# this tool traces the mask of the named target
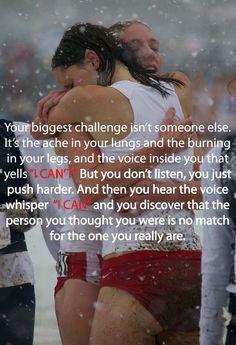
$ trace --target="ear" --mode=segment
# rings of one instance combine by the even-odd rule
[[[92,64],[96,70],[98,70],[100,66],[100,61],[99,57],[96,52],[92,50],[86,49],[85,54],[85,61],[87,61],[87,62]]]

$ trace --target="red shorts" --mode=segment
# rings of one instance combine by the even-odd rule
[[[57,293],[68,279],[77,279],[92,283],[99,286],[100,280],[101,256],[95,253],[87,253],[83,252],[79,253],[64,253],[60,252],[58,255],[57,265],[56,266],[58,278],[57,279],[57,283],[55,289],[55,296]]]
[[[172,252],[150,251],[138,251],[105,260],[102,262],[101,279],[101,287],[113,287],[122,289],[128,292],[132,295],[153,314],[164,329],[168,329],[173,328],[189,332],[198,329],[201,295],[201,251],[178,251]]]

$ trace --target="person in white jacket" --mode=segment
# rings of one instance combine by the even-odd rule
[[[235,234],[236,229],[234,216],[235,212],[235,195],[236,191],[235,168],[236,157],[235,152],[236,141],[234,136],[231,140],[231,147],[229,150],[216,148],[209,152],[217,157],[225,157],[223,164],[217,163],[210,163],[206,157],[202,166],[202,171],[208,172],[210,171],[231,170],[231,179],[227,179],[215,178],[214,180],[206,179],[202,179],[202,186],[227,186],[229,191],[227,194],[217,194],[218,200],[222,202],[229,202],[229,207],[213,209],[212,204],[216,199],[216,194],[204,194],[204,201],[209,201],[210,209],[203,211],[203,217],[206,213],[212,217],[221,218],[226,217],[228,220],[225,225],[205,225],[203,228],[202,269],[202,301],[200,325],[200,345],[216,345],[223,344],[224,323],[228,324],[228,330],[226,338],[226,344],[231,345],[236,344],[236,308],[235,299],[236,287],[234,277],[236,276],[235,271]],[[223,309],[227,308],[229,296],[230,297],[229,308],[229,314],[225,309],[225,314]],[[228,322],[224,319],[228,317]]]

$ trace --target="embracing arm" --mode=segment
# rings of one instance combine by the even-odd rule
[[[119,93],[115,92],[110,87],[108,96],[104,94],[104,90],[107,95],[107,88],[94,86],[87,87],[76,87],[66,93],[57,105],[50,110],[48,120],[46,117],[47,124],[60,124],[80,121],[89,122],[104,120],[104,117],[108,116],[112,109],[113,118],[120,115],[114,113],[118,108],[110,105],[119,102],[118,109],[122,104]],[[138,178],[125,178],[125,173],[127,170],[134,171],[144,171],[152,168],[150,157],[154,155],[159,156],[172,153],[173,149],[169,147],[163,147],[159,148],[144,148],[134,153],[135,157],[145,156],[146,158],[142,164],[136,162],[127,164],[116,161],[115,163],[100,164],[97,156],[92,164],[78,165],[74,163],[73,157],[78,154],[85,155],[91,155],[95,149],[87,148],[86,152],[82,150],[79,154],[78,149],[72,148],[68,149],[68,155],[71,162],[71,167],[74,166],[77,172],[73,177],[77,186],[81,184],[85,186],[93,187],[99,183],[99,185],[107,185],[114,187],[121,185],[127,187],[137,182]],[[98,177],[80,180],[80,174],[81,169],[86,169],[89,171],[97,171]],[[112,179],[105,176],[107,170],[112,172],[119,171],[121,179]],[[168,114],[165,120],[165,124],[172,123],[174,114],[172,109]],[[103,192],[102,194],[92,196],[95,201],[106,197]],[[83,141],[81,133],[74,133],[78,140]],[[177,133],[175,139],[178,140],[187,138]],[[191,119],[185,119],[184,124],[191,124]],[[162,136],[172,137],[174,133],[170,134],[166,133]],[[100,154],[98,149],[95,156]],[[106,115],[107,108],[109,111]],[[91,141],[94,138],[90,137]]]
[[[124,118],[119,115],[127,111],[127,104],[129,104],[126,98],[116,90],[112,88],[93,85],[89,85],[87,86],[76,86],[65,93],[58,103],[47,112],[42,113],[41,117],[47,125],[54,124],[59,124],[78,123],[82,122],[89,124],[96,122],[107,123],[111,123],[115,120],[119,121]],[[130,105],[128,105],[128,106],[130,110]]]
[[[90,122],[99,121],[99,117],[102,113],[98,110],[103,109],[105,104],[102,104],[102,99],[107,103],[108,98],[104,97],[104,88],[95,86],[89,86],[85,87],[76,87],[68,91],[54,91],[37,103],[36,117],[33,122],[33,123],[37,125],[41,124],[45,127],[56,126],[60,127],[74,123],[82,122]],[[54,136],[50,135],[51,134],[45,135],[39,128],[33,131],[31,126],[31,133],[34,139],[48,139]],[[101,107],[96,107],[97,103],[101,105]]]
[[[39,102],[38,100],[36,111],[36,117],[33,122],[31,126],[31,135],[32,135],[34,139],[39,140],[49,139],[53,138],[56,133],[53,135],[49,133],[45,134],[46,133],[38,129],[42,127],[38,126],[40,125],[44,125],[46,124],[44,119],[52,108],[56,106],[64,95],[66,94],[67,90],[55,90],[50,92],[47,96],[43,97]],[[36,126],[33,125],[35,124]]]

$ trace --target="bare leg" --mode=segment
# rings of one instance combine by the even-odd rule
[[[96,302],[99,289],[96,285],[76,279],[68,279],[65,283],[61,290],[57,294],[55,298],[55,304],[56,312],[60,334],[63,345],[88,345],[88,343],[92,320],[94,312],[94,303]]]
[[[161,327],[152,315],[132,296],[124,290],[108,287],[103,287],[99,293],[98,301],[93,322],[92,327],[89,345],[149,345],[155,345],[155,336],[161,331]]]

